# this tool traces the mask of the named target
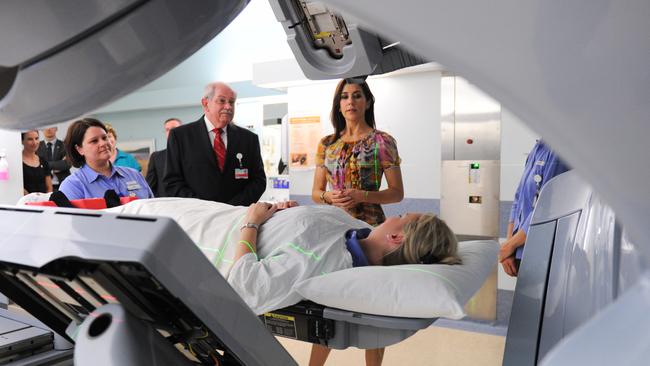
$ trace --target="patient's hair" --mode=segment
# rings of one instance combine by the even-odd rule
[[[435,263],[446,264],[462,264],[461,258],[458,255],[458,243],[455,235],[445,222],[434,215],[430,214],[423,214],[417,219],[404,226],[404,242],[399,248],[386,255],[383,259],[383,265],[416,264],[431,264]]]

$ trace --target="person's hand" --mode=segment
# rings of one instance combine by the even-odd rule
[[[277,210],[277,205],[264,202],[257,202],[249,206],[246,217],[248,223],[252,223],[256,224],[261,225],[267,221]]]
[[[276,203],[277,209],[277,210],[281,210],[290,208],[294,207],[299,206],[298,202],[294,200],[286,200],[288,201],[284,201]]]
[[[332,190],[327,192],[327,195],[332,205],[338,207],[346,209],[350,207],[354,206],[352,199],[345,193],[345,191]]]
[[[516,248],[510,245],[507,242],[500,247],[499,256],[499,261],[502,262],[513,255],[515,252]]]
[[[511,256],[501,260],[501,264],[504,270],[509,276],[516,277],[517,275],[517,269],[515,263],[515,256]]]
[[[350,198],[350,201],[347,208],[353,207],[360,203],[365,202],[366,195],[366,191],[362,190],[354,189],[347,189],[343,191],[343,194]]]

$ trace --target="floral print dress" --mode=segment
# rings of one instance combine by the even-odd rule
[[[399,156],[395,139],[385,132],[374,130],[359,140],[352,142],[347,142],[340,139],[332,142],[334,135],[325,136],[319,143],[316,158],[316,165],[325,168],[328,185],[332,190],[356,189],[368,191],[379,191],[381,186],[384,171],[392,168],[399,167],[401,160]],[[351,215],[372,225],[378,225],[385,221],[385,216],[380,204],[368,203],[363,202],[348,210]]]

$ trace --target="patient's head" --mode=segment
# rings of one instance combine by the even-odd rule
[[[401,244],[394,250],[384,256],[382,265],[414,264],[430,264],[434,263],[449,264],[460,264],[461,260],[458,254],[458,243],[455,235],[445,222],[434,215],[430,214],[422,214],[417,217],[408,221],[403,227],[402,231]]]

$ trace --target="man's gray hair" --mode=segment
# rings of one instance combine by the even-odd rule
[[[215,94],[215,90],[220,87],[224,87],[231,90],[234,94],[236,98],[237,97],[237,93],[227,84],[223,82],[214,82],[207,85],[204,90],[204,94],[203,99],[211,100],[214,96]]]

